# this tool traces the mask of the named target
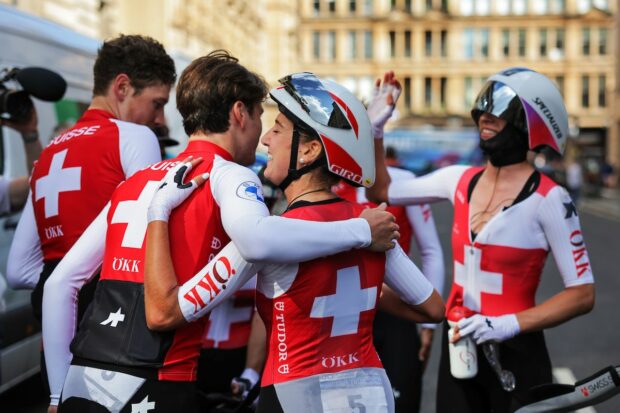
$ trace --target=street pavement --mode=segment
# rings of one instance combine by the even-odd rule
[[[597,294],[595,307],[592,312],[546,332],[547,344],[559,383],[570,381],[571,374],[577,380],[582,379],[610,365],[620,365],[620,319],[618,305],[618,297],[620,290],[620,275],[617,270],[620,259],[620,220],[614,214],[615,203],[600,199],[596,209],[591,209],[592,201],[584,200],[580,205],[580,217],[597,285],[596,290]],[[4,395],[0,396],[0,412],[44,413],[47,399],[40,387],[40,380],[33,378]],[[445,295],[447,295],[452,277],[450,234],[452,219],[452,209],[448,202],[432,206],[444,252],[447,274]],[[433,351],[424,378],[424,387],[421,413],[434,413],[437,371],[439,356],[440,328],[436,334]],[[550,255],[544,271],[537,297],[537,302],[541,302],[562,289],[562,280]],[[590,409],[582,409],[581,413],[620,413],[620,395]]]

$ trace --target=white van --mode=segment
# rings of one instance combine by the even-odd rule
[[[21,12],[13,8],[0,5],[0,68],[36,66],[53,70],[62,75],[68,83],[67,92],[61,102],[51,103],[34,100],[38,115],[40,138],[45,147],[48,142],[56,125],[64,123],[72,124],[79,118],[91,99],[92,93],[92,69],[100,42],[53,23]],[[40,325],[33,317],[30,304],[30,291],[15,291],[8,288],[5,277],[7,258],[19,214],[0,217],[0,394],[39,371],[41,340]],[[24,151],[20,136],[13,130],[5,127],[0,129],[0,173],[8,179],[27,175]]]

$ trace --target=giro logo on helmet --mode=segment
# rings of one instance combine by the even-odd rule
[[[361,185],[362,183],[362,177],[358,174],[356,174],[336,164],[332,164],[334,165],[330,168],[330,171],[350,181],[352,181]]]

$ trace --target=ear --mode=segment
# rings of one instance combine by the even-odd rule
[[[110,86],[111,92],[118,101],[122,102],[132,93],[133,89],[131,82],[129,78],[126,74],[122,73],[114,78]]]
[[[315,160],[320,156],[322,150],[322,146],[319,140],[316,139],[303,143],[300,142],[298,154],[298,159],[302,157],[306,160],[306,163],[311,163]]]
[[[231,125],[235,125],[242,129],[247,121],[249,114],[246,107],[244,103],[240,101],[235,101],[230,111],[229,116],[229,120]]]

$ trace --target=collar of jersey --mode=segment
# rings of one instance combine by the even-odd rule
[[[107,111],[99,109],[90,109],[86,111],[85,111],[79,121],[81,122],[84,121],[91,121],[99,119],[115,119],[114,115]]]
[[[206,152],[213,153],[220,156],[226,160],[231,161],[233,160],[232,156],[229,152],[217,145],[211,142],[204,140],[193,140],[188,143],[186,148],[183,152],[184,155],[188,155],[194,153]]]

